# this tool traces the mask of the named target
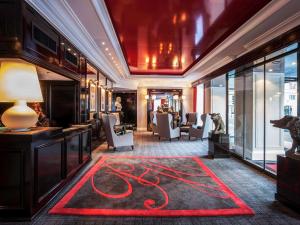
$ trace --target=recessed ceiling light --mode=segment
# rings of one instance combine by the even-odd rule
[[[71,49],[69,48],[66,50],[71,51]]]
[[[272,69],[267,70],[270,72],[271,72],[274,70]]]
[[[111,53],[108,54],[111,56]]]
[[[73,52],[74,56],[75,56],[78,54],[74,53]]]
[[[296,65],[297,63],[296,62],[292,62],[292,65]]]
[[[105,51],[108,51],[110,49],[106,48],[105,47]]]
[[[105,42],[102,42],[102,45],[105,45]]]

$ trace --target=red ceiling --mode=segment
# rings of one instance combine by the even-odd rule
[[[120,43],[131,74],[153,74],[176,75],[182,75],[195,63],[202,58],[268,3],[271,0],[105,0],[108,10]]]

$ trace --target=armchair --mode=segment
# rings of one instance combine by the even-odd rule
[[[191,137],[200,138],[202,141],[204,138],[208,138],[209,127],[210,121],[209,114],[202,114],[201,117],[202,122],[202,126],[197,127],[197,126],[194,125],[189,128],[189,139],[190,141]]]
[[[116,116],[115,115],[111,115],[103,114],[102,116],[103,124],[107,140],[108,149],[110,145],[111,146],[116,150],[117,147],[130,146],[131,146],[132,150],[134,149],[133,134],[134,133],[130,132],[121,135],[117,135],[114,130],[114,126],[117,120]]]
[[[181,125],[180,130],[182,132],[188,133],[191,126],[196,126],[197,124],[197,113],[195,112],[191,113],[186,113],[186,123]]]
[[[150,127],[152,130],[153,135],[156,133],[158,133],[157,120],[157,112],[155,111],[151,111],[150,114]]]
[[[171,141],[172,138],[178,138],[179,141],[180,135],[180,128],[178,127],[177,126],[174,130],[172,127],[172,115],[168,113],[160,113],[158,114],[157,115],[157,125],[158,129],[159,139],[159,141],[161,137],[163,137],[167,138]]]

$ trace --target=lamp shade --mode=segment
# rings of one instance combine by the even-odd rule
[[[27,102],[42,102],[43,99],[38,78],[37,73],[35,66],[27,63],[23,63],[11,61],[5,61],[1,62],[0,75],[0,102],[15,102],[19,100],[23,100]]]

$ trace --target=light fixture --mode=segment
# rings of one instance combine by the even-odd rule
[[[110,49],[106,48],[105,47],[105,51],[108,51]]]
[[[1,118],[3,124],[9,129],[17,131],[27,131],[31,127],[35,126],[35,125],[38,120],[38,116],[34,110],[27,106],[27,102],[43,102],[43,99],[38,78],[36,69],[34,65],[26,63],[22,63],[13,61],[6,61],[1,63],[0,74],[0,102],[14,102],[14,106],[6,110],[3,114]]]
[[[173,98],[174,100],[178,100],[179,98],[179,96],[178,95],[174,95]]]
[[[186,98],[186,96],[182,95],[181,98],[183,100],[187,99]]]
[[[292,62],[292,65],[296,65],[297,63],[296,62]]]
[[[274,70],[272,69],[267,70],[270,72],[271,72]]]
[[[103,40],[102,45],[105,45],[105,42]]]
[[[148,100],[149,99],[149,95],[145,95],[145,99]]]
[[[155,100],[156,99],[156,95],[152,95],[151,98],[153,100]]]
[[[71,48],[66,49],[69,51],[71,51]]]

